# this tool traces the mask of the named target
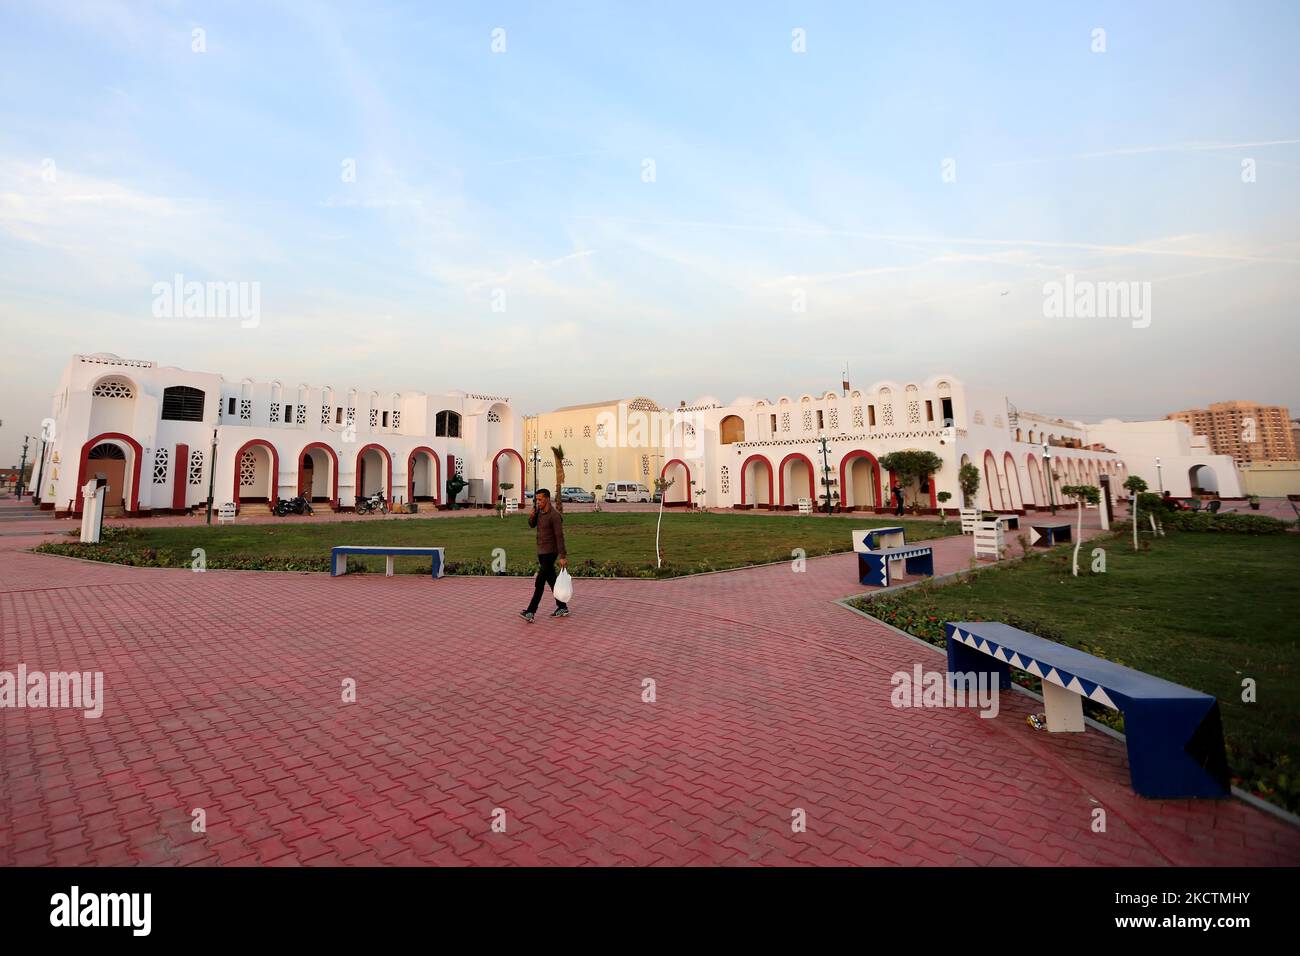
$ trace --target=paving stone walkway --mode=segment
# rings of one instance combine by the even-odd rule
[[[0,669],[104,671],[106,704],[101,719],[55,710],[0,710],[0,865],[85,864],[694,864],[1295,865],[1300,862],[1300,830],[1240,801],[1148,801],[1130,793],[1123,745],[1100,733],[1049,736],[1026,726],[1029,698],[1003,694],[999,718],[984,721],[973,711],[894,709],[889,677],[916,664],[941,671],[943,656],[833,603],[859,591],[852,554],[811,559],[804,574],[781,565],[668,581],[579,580],[571,618],[526,624],[516,617],[531,588],[521,579],[352,576],[123,568],[26,553],[44,536],[0,536]],[[939,572],[967,566],[971,540],[958,537],[935,543]],[[1105,834],[1090,828],[1097,806],[1108,811]],[[342,702],[343,680],[356,681],[356,703]],[[794,810],[806,812],[807,832],[790,830]],[[192,830],[194,810],[206,811],[206,833]],[[645,679],[655,681],[655,702],[642,701]],[[504,810],[505,833],[491,826]]]

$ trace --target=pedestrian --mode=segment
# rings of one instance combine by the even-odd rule
[[[535,580],[533,597],[527,609],[520,612],[520,616],[529,623],[533,621],[547,585],[551,587],[553,593],[558,574],[557,565],[561,570],[567,566],[567,561],[562,516],[552,503],[548,489],[538,489],[534,497],[534,507],[529,517],[529,526],[536,529],[536,542],[539,564],[539,570]],[[567,604],[558,600],[552,617],[567,617],[570,613]]]
[[[895,507],[894,514],[900,516],[905,514],[904,505],[904,493],[901,485],[894,484],[892,491],[895,501]]]

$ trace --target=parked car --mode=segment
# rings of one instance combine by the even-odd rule
[[[567,503],[595,503],[595,498],[594,494],[580,487],[567,486],[560,489],[560,501]]]
[[[645,485],[633,482],[616,481],[606,484],[604,501],[609,502],[644,502],[648,503],[652,500],[650,491]]]

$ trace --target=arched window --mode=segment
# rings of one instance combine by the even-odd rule
[[[440,437],[458,438],[461,434],[461,416],[453,411],[445,410],[437,413],[436,419],[435,436]]]
[[[187,386],[173,386],[164,389],[161,416],[162,420],[202,422],[203,418],[205,399],[205,394],[202,390]]]
[[[738,416],[731,415],[723,418],[720,423],[720,440],[722,444],[728,444],[745,441],[744,421]]]

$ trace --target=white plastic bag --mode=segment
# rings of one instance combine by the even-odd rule
[[[567,604],[572,599],[573,589],[573,585],[572,578],[566,568],[559,571],[559,573],[552,590],[554,598],[559,602]]]

